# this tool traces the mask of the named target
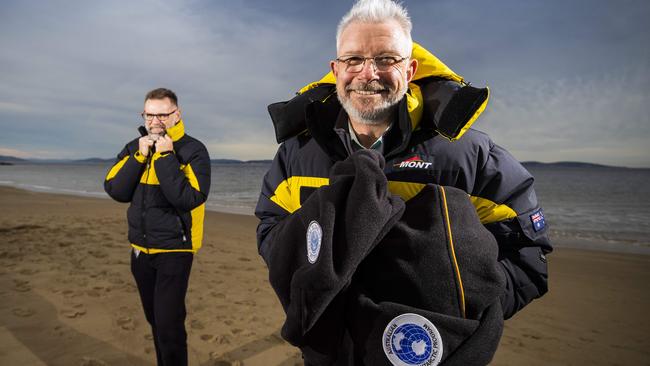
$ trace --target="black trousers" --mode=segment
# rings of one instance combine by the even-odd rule
[[[151,326],[156,352],[158,366],[187,366],[187,335],[184,324],[186,316],[185,299],[194,254],[187,252],[150,254],[140,253],[137,257],[132,249],[131,260],[131,270],[138,288],[146,319]]]

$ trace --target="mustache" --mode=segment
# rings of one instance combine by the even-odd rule
[[[388,91],[391,89],[380,82],[376,80],[373,80],[367,83],[361,83],[348,85],[345,89],[347,91],[368,91],[375,92]]]

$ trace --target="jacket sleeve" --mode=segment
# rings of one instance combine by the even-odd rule
[[[534,178],[517,160],[504,149],[490,141],[488,153],[476,179],[475,194],[481,197],[488,197],[495,202],[501,203],[510,211],[504,218],[485,224],[486,228],[495,236],[499,245],[499,259],[506,277],[506,288],[501,300],[505,319],[509,318],[534,299],[542,296],[548,289],[548,274],[545,254],[552,251],[546,224],[533,187]]]
[[[192,142],[196,145],[187,163],[182,166],[175,153],[170,153],[163,155],[157,152],[153,156],[153,167],[160,184],[161,190],[168,201],[177,209],[183,211],[190,211],[204,203],[207,199],[211,182],[211,168],[209,155],[206,148],[200,142]]]
[[[269,279],[287,315],[282,334],[285,339],[296,346],[309,347],[316,353],[323,355],[335,355],[337,346],[343,331],[343,314],[340,294],[348,285],[357,267],[400,216],[404,208],[402,200],[388,193],[386,177],[383,172],[383,158],[374,151],[360,151],[334,166],[330,173],[329,185],[323,186],[313,192],[300,208],[290,212],[282,208],[282,200],[277,198],[277,188],[282,189],[282,181],[278,182],[287,171],[285,166],[286,150],[281,147],[268,174],[265,178],[256,214],[261,220],[257,230],[261,253],[269,267]]]
[[[279,190],[282,183],[287,181],[289,174],[287,170],[288,163],[287,159],[286,144],[281,144],[269,170],[266,174],[263,179],[260,196],[255,210],[255,214],[260,220],[257,229],[257,237],[258,251],[268,266],[268,256],[270,243],[267,240],[267,236],[272,229],[287,216],[292,213],[291,208],[279,201],[276,194],[276,190]]]
[[[130,202],[133,196],[135,190],[138,184],[145,165],[146,159],[140,155],[138,149],[133,147],[133,143],[128,143],[118,155],[115,164],[109,170],[104,181],[104,189],[110,197],[120,202]]]

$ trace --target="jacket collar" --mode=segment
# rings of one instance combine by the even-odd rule
[[[337,98],[329,98],[325,101],[314,101],[308,104],[305,110],[305,120],[308,131],[321,148],[335,161],[345,159],[350,153],[335,130],[336,122],[340,120],[341,113],[345,113]],[[384,155],[387,159],[405,150],[409,145],[413,129],[410,114],[408,108],[408,98],[405,96],[400,102],[397,107],[397,112],[392,127],[388,130],[384,136]]]
[[[183,120],[179,120],[175,125],[170,128],[166,129],[166,134],[170,136],[172,138],[173,142],[175,142],[182,138],[185,134],[185,130]]]

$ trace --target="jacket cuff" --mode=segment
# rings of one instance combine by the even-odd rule
[[[134,156],[135,160],[139,162],[140,163],[145,163],[147,158],[141,154],[139,150],[135,152],[133,156]]]
[[[168,155],[173,154],[173,151],[166,151],[164,152],[155,152],[152,157],[152,160],[155,161],[160,158],[163,158],[167,156]]]

